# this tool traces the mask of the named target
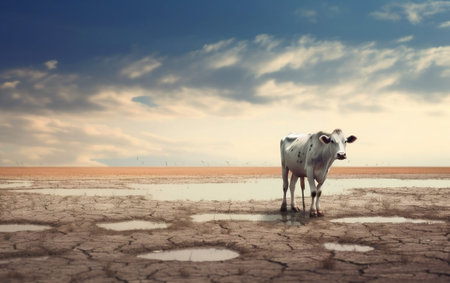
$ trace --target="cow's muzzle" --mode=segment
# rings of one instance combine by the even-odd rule
[[[346,158],[346,153],[344,152],[338,152],[337,155],[337,159],[341,160],[345,160]]]

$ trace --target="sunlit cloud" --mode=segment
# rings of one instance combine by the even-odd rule
[[[162,63],[154,58],[150,56],[147,56],[130,64],[123,69],[122,68],[121,74],[131,79],[136,79],[148,74],[157,68],[161,66]]]
[[[412,41],[414,38],[414,36],[413,35],[409,35],[409,36],[402,37],[396,40],[397,43],[404,43]]]
[[[447,21],[442,23],[439,25],[439,28],[450,28],[450,21]]]
[[[8,81],[1,84],[0,87],[2,89],[12,89],[16,88],[16,86],[21,82],[18,80],[14,80],[16,81]]]
[[[371,15],[375,18],[381,20],[399,21],[404,18],[412,24],[419,24],[425,19],[437,14],[444,13],[450,11],[450,2],[446,1],[427,1],[422,3],[406,2],[397,2],[389,3],[383,6],[380,10],[372,12]]]
[[[360,147],[355,146],[357,155],[374,164],[380,153],[368,153],[373,146],[372,141],[378,138],[373,129],[380,129],[392,136],[396,146],[400,146],[407,129],[426,132],[429,136],[438,136],[437,129],[427,129],[427,124],[439,124],[441,128],[449,127],[450,113],[444,105],[450,103],[450,47],[415,48],[400,44],[389,47],[380,47],[375,41],[355,44],[337,40],[321,40],[308,36],[302,36],[290,41],[263,33],[249,40],[230,39],[208,44],[180,55],[159,59],[145,54],[136,60],[130,60],[128,56],[109,58],[100,68],[98,81],[92,74],[62,72],[58,69],[50,70],[41,66],[6,70],[0,74],[0,127],[1,163],[8,165],[20,164],[41,165],[89,165],[118,164],[124,160],[132,164],[161,165],[165,163],[191,165],[211,164],[224,165],[226,160],[235,164],[278,164],[276,145],[281,136],[293,131],[331,130],[336,127],[348,129],[360,137]],[[400,39],[399,43],[409,42],[414,36],[408,36]],[[436,152],[416,154],[417,158],[430,154],[440,155]],[[365,161],[356,159],[354,164],[363,165]],[[397,117],[408,117],[404,122]],[[412,141],[416,147],[421,141]],[[383,141],[383,146],[389,146],[388,142]]]

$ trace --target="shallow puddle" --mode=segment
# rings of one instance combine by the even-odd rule
[[[186,249],[163,251],[157,251],[146,254],[141,255],[137,256],[140,258],[157,260],[168,261],[190,261],[194,262],[215,261],[220,261],[229,260],[238,257],[240,253],[230,250],[226,249],[208,248],[189,248],[191,249]]]
[[[249,179],[245,182],[235,183],[210,183],[188,184],[137,184],[133,183],[128,185],[129,189],[102,189],[90,188],[68,189],[46,189],[14,190],[14,192],[20,192],[48,194],[62,196],[105,196],[109,197],[120,196],[143,196],[160,201],[175,201],[182,200],[199,201],[203,200],[208,201],[246,201],[253,200],[257,201],[278,199],[282,198],[282,182],[281,178],[265,178],[261,179]],[[324,195],[334,195],[350,193],[351,189],[368,188],[422,187],[441,188],[450,188],[450,180],[446,179],[388,179],[364,178],[362,179],[329,179],[324,183],[323,190]],[[301,196],[301,190],[297,184],[296,197]],[[305,195],[309,197],[309,189],[307,184]]]
[[[0,232],[11,232],[30,231],[41,231],[51,229],[53,228],[50,226],[45,225],[25,224],[0,224]]]
[[[131,221],[126,221],[110,223],[98,223],[97,226],[105,229],[117,231],[137,230],[141,230],[162,229],[166,228],[169,226],[165,223],[161,223],[139,220],[133,220]]]
[[[385,217],[378,216],[374,217],[355,217],[341,218],[329,220],[332,222],[341,223],[405,223],[426,224],[443,224],[444,222],[445,221],[436,220],[414,219],[407,218],[401,217]]]
[[[16,188],[31,187],[33,183],[32,181],[20,180],[8,180],[4,182],[6,183],[0,183],[0,189],[9,189]]]
[[[165,200],[169,201],[182,200],[189,200],[194,201],[207,200],[211,201],[215,200],[220,201],[235,200],[240,201],[257,200],[255,201],[277,199],[282,198],[282,182],[281,178],[269,178],[265,179],[251,179],[244,183],[182,184],[130,184],[129,187],[134,189],[146,191],[154,200]],[[363,178],[365,179],[328,179],[324,184],[323,191],[324,195],[337,195],[350,193],[350,189],[367,188],[384,188],[407,187],[422,187],[445,188],[450,188],[450,180],[432,179],[423,180],[379,179]],[[296,196],[301,196],[301,190],[297,184]],[[309,197],[309,188],[307,184],[305,195]]]
[[[329,243],[325,243],[324,246],[327,250],[340,251],[359,252],[366,252],[374,250],[375,249],[369,246],[359,245],[353,244],[349,244]]]
[[[282,215],[268,214],[233,214],[219,213],[217,214],[199,214],[190,216],[194,222],[199,222],[220,221],[222,220],[227,221],[282,221]]]

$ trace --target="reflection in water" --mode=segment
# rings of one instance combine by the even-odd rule
[[[371,248],[373,247],[360,245],[352,244],[348,244],[330,243],[325,243],[324,246],[326,249],[336,251],[340,251],[359,252],[367,252],[375,249]]]
[[[238,257],[240,254],[234,251],[225,249],[207,248],[193,248],[189,249],[185,249],[164,251],[157,251],[150,253],[137,256],[140,258],[157,260],[168,261],[190,261],[194,262],[213,261],[220,261],[232,259]]]
[[[242,221],[265,222],[280,222],[284,223],[288,225],[305,225],[307,221],[305,217],[298,213],[269,214],[246,214],[212,213],[210,214],[198,214],[190,216],[194,222],[198,222],[221,221]]]
[[[443,224],[444,222],[445,221],[435,220],[413,219],[401,217],[386,217],[377,216],[373,217],[355,217],[341,218],[329,220],[332,222],[343,223],[405,223],[426,224]]]
[[[53,228],[50,226],[44,225],[24,224],[0,224],[0,232],[11,232],[30,231],[41,231]]]
[[[37,193],[64,196],[144,196],[155,200],[164,201],[175,201],[182,200],[199,201],[203,200],[208,201],[246,201],[253,200],[257,201],[278,199],[282,198],[282,183],[281,178],[265,178],[263,179],[250,179],[245,182],[237,183],[210,183],[188,184],[128,184],[129,189],[102,189],[90,188],[68,189],[41,189],[13,190],[16,192]],[[450,188],[450,181],[447,179],[410,179],[412,180],[364,178],[365,179],[328,179],[323,186],[323,191],[324,195],[334,195],[350,193],[351,189],[368,188],[422,187],[443,188]],[[297,190],[297,196],[301,195],[299,187]],[[304,195],[309,196],[309,188]]]
[[[111,223],[98,223],[97,226],[98,226],[105,229],[118,231],[137,230],[163,229],[168,227],[169,226],[165,223],[159,223],[147,221],[139,220],[134,220],[130,221],[127,221]]]
[[[229,221],[279,221],[282,219],[281,215],[267,214],[233,214],[219,213],[217,214],[199,214],[190,216],[194,222],[199,222],[218,221],[222,220]]]

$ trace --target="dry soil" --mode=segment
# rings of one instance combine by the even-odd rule
[[[321,203],[326,217],[316,218],[304,217],[302,213],[289,212],[282,215],[284,221],[267,222],[233,221],[192,222],[190,215],[202,213],[248,213],[279,214],[281,199],[269,201],[226,202],[208,201],[193,202],[189,201],[157,201],[141,196],[114,197],[58,196],[24,193],[0,189],[0,224],[23,223],[51,225],[52,230],[0,233],[0,282],[187,282],[294,282],[298,281],[389,282],[409,281],[450,282],[450,247],[449,243],[450,221],[450,169],[444,168],[333,168],[330,178],[358,177],[443,178],[449,180],[449,186],[441,188],[360,189],[349,195],[329,196],[323,194]],[[247,178],[279,176],[279,168],[257,168],[0,168],[0,184],[20,179],[31,181],[29,189],[50,188],[124,188],[130,183],[236,182]],[[232,260],[213,262],[188,262],[139,259],[137,255],[158,250],[173,250],[187,247],[207,247],[226,248],[239,252],[240,256]],[[439,220],[443,223],[427,224],[406,223],[352,224],[336,223],[329,220],[351,216],[400,216],[417,219]],[[145,220],[169,223],[169,228],[152,230],[112,231],[99,228],[96,223],[122,221],[125,220]],[[330,242],[371,246],[375,249],[365,253],[332,251],[325,249],[324,244]]]

